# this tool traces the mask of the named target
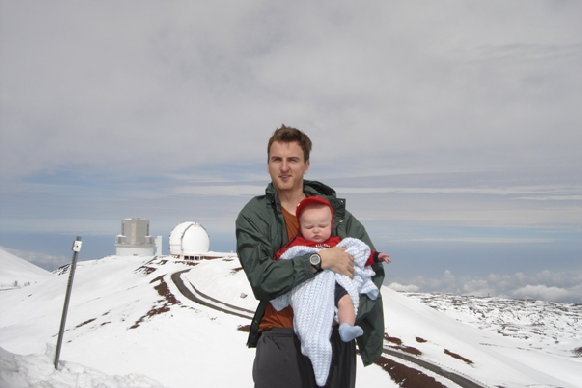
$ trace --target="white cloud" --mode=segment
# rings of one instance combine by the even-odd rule
[[[17,249],[5,248],[7,251],[40,267],[51,271],[63,265],[71,263],[71,257],[67,257],[58,255],[53,255],[35,251]]]
[[[358,7],[350,3],[312,3],[277,5],[259,2],[175,3],[161,7],[155,3],[95,4],[54,2],[49,7],[41,3],[3,2],[2,65],[2,122],[8,154],[3,156],[5,173],[36,171],[65,165],[73,160],[109,169],[119,166],[137,171],[187,168],[211,159],[224,161],[263,160],[266,136],[282,122],[307,129],[316,142],[317,158],[373,168],[380,157],[383,165],[493,166],[552,167],[547,149],[559,146],[563,167],[574,161],[581,135],[574,128],[580,117],[576,105],[580,80],[575,75],[581,48],[574,36],[580,36],[579,23],[572,17],[580,7],[574,3],[558,7],[491,3],[476,10],[461,2],[448,7],[377,2]],[[355,150],[365,149],[370,158],[349,157]],[[156,160],[135,156],[157,154]]]
[[[237,196],[243,195],[252,196],[256,195],[262,192],[264,192],[266,184],[262,185],[253,186],[247,185],[222,185],[218,186],[212,185],[190,186],[184,186],[175,188],[174,191],[177,194],[204,195],[214,195]]]
[[[569,299],[575,297],[580,298],[580,294],[575,295],[570,291],[566,289],[558,287],[547,287],[549,286],[538,284],[540,285],[527,285],[523,287],[517,289],[512,292],[513,296],[518,298],[529,299],[533,299],[551,301],[559,301]]]
[[[423,237],[421,238],[402,239],[397,242],[404,242],[411,243],[409,242],[426,243],[458,243],[481,244],[522,244],[527,243],[531,244],[548,243],[556,241],[548,238],[514,238],[492,237],[457,237],[439,238]]]
[[[362,220],[383,223],[411,223],[436,230],[442,225],[483,228],[520,229],[521,233],[450,236],[442,233],[409,235],[401,240],[509,244],[525,242],[540,243],[579,238],[582,214],[579,155],[582,141],[580,101],[582,97],[580,2],[452,2],[448,4],[372,1],[362,5],[346,1],[282,3],[256,1],[174,2],[165,5],[157,2],[19,2],[0,0],[0,178],[1,230],[67,230],[83,228],[83,233],[108,233],[125,216],[141,216],[167,228],[184,219],[211,222],[219,231],[229,230],[246,197],[262,193],[268,177],[264,169],[267,137],[282,123],[304,129],[314,141],[309,178],[331,183],[341,195],[348,197],[350,210]]]
[[[582,200],[582,194],[576,194],[582,191],[582,186],[578,185],[559,187],[552,187],[548,185],[542,186],[531,186],[519,187],[505,186],[496,188],[490,187],[452,187],[448,186],[434,187],[380,187],[376,186],[368,187],[363,186],[353,187],[336,187],[336,190],[344,193],[355,194],[422,194],[475,195],[492,195],[501,196],[514,195],[517,199],[558,200]],[[530,196],[520,196],[523,194],[530,194]],[[552,192],[556,193],[553,195],[547,195]]]
[[[403,292],[417,292],[419,291],[419,287],[415,285],[411,284],[406,285],[398,283],[399,282],[392,282],[387,286],[396,291]]]
[[[520,273],[510,274],[491,274],[487,276],[458,276],[447,270],[439,277],[416,276],[403,284],[406,279],[390,283],[390,287],[398,291],[411,292],[440,292],[463,295],[502,297],[521,299],[530,299],[560,302],[582,303],[582,271],[574,270],[566,272],[562,271],[545,271],[529,274]]]

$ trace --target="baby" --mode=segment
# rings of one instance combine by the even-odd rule
[[[329,201],[324,198],[317,196],[311,196],[306,198],[297,206],[296,213],[300,229],[298,235],[276,253],[275,259],[279,259],[283,253],[293,246],[306,246],[321,249],[330,248],[336,246],[342,239],[336,236],[332,236],[333,216],[332,207]],[[353,301],[345,289],[341,285],[335,282],[334,301],[337,311],[337,317],[339,324],[339,333],[341,338],[344,342],[348,342],[364,333],[359,326],[355,326],[356,312]],[[368,266],[381,261],[388,263],[391,261],[388,254],[371,250],[369,258],[365,265]]]

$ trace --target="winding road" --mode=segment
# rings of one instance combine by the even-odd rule
[[[170,274],[170,279],[184,297],[193,302],[224,313],[251,320],[253,316],[254,311],[230,304],[222,302],[208,295],[201,292],[189,281],[187,286],[182,277],[183,274],[190,271],[189,269]],[[463,388],[485,388],[488,387],[460,374],[444,369],[443,367],[403,352],[385,347],[383,347],[383,356],[400,359],[414,364],[422,370],[427,370],[438,375]]]

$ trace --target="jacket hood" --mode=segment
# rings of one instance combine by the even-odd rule
[[[304,180],[304,192],[308,195],[319,195],[327,197],[336,197],[336,192],[330,187],[318,181]],[[269,195],[277,197],[277,193],[271,181],[264,192]]]
[[[322,195],[332,197],[336,197],[336,193],[334,189],[318,181],[314,181],[304,180],[304,190],[306,194],[313,195]]]

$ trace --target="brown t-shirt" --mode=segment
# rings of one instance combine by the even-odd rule
[[[259,326],[259,331],[269,330],[275,328],[293,328],[293,311],[290,305],[279,311],[276,310],[271,303],[268,303],[263,317]],[[299,224],[295,215],[288,212],[282,206],[282,211],[285,221],[289,241],[299,232]]]

